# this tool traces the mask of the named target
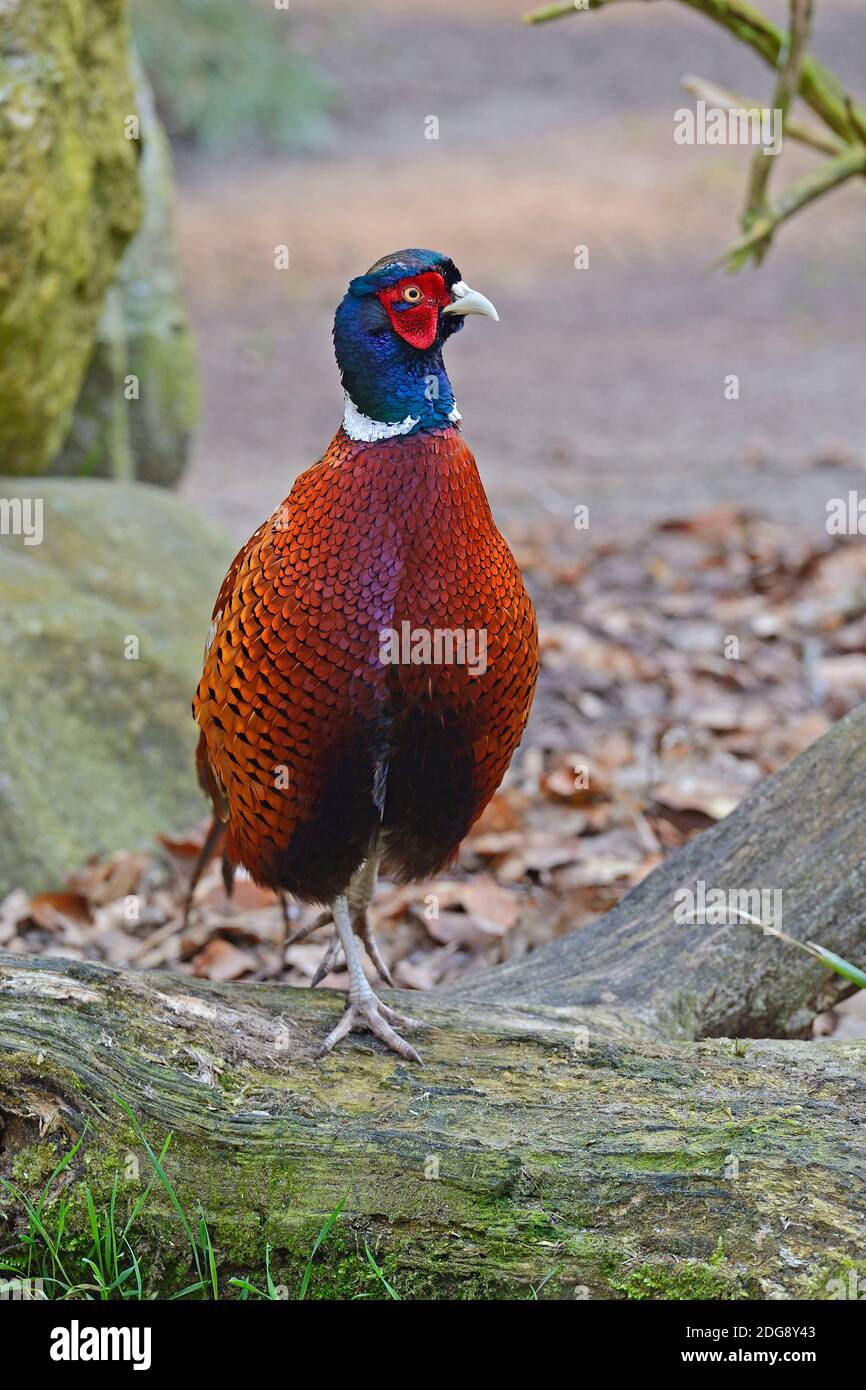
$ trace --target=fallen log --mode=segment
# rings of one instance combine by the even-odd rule
[[[851,989],[845,981],[748,925],[678,925],[673,919],[676,890],[696,885],[781,891],[786,931],[858,960],[866,937],[861,786],[866,785],[865,706],[754,793],[725,821],[671,857],[603,919],[515,963],[482,973],[438,994],[412,994],[424,1064],[414,1067],[362,1035],[319,1062],[314,1050],[343,1007],[338,995],[267,985],[219,985],[163,973],[135,972],[77,961],[0,954],[0,1172],[32,1195],[41,1189],[58,1156],[85,1137],[62,1181],[73,1198],[83,1181],[104,1201],[119,1180],[119,1201],[131,1205],[150,1176],[140,1133],[121,1104],[131,1107],[154,1149],[173,1134],[165,1169],[185,1209],[205,1214],[224,1283],[233,1273],[260,1280],[267,1245],[275,1280],[293,1297],[322,1222],[342,1202],[341,1215],[317,1254],[311,1295],[342,1298],[385,1290],[371,1274],[364,1243],[401,1297],[828,1298],[861,1262],[866,1225],[865,1044],[802,1041],[812,1016]],[[155,1292],[166,1288],[185,1260],[170,1202],[159,1186],[141,1219]],[[20,1217],[8,1189],[0,1204],[10,1229]]]

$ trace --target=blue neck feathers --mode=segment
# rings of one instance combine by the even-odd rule
[[[446,428],[458,418],[453,392],[442,358],[443,340],[463,325],[460,318],[445,318],[433,346],[424,352],[413,347],[393,331],[380,301],[374,296],[358,297],[349,292],[337,309],[334,327],[334,345],[342,382],[351,401],[361,414],[385,425],[407,424],[400,434]]]

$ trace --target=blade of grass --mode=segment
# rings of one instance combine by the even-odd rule
[[[147,1200],[157,1178],[155,1169],[153,1176],[137,1200],[121,1233],[121,1240],[126,1239],[128,1233]],[[159,1155],[160,1163],[164,1161],[169,1149],[172,1136],[170,1132],[165,1140]]]
[[[271,1275],[270,1268],[270,1257],[272,1248],[270,1243],[266,1243],[265,1254],[265,1259],[266,1281],[269,1295],[272,1300],[278,1300],[279,1298],[276,1286]]]
[[[551,1279],[558,1275],[562,1268],[561,1264],[547,1274],[537,1287],[532,1287],[530,1295],[530,1300],[538,1301],[538,1296],[541,1291]]]
[[[91,1190],[88,1186],[85,1190],[85,1204],[95,1252],[98,1258],[101,1253],[101,1240],[97,1216]],[[90,1264],[93,1269],[101,1275],[103,1270],[98,1270],[91,1260],[87,1260],[84,1262]]]
[[[203,1214],[200,1214],[199,1233],[201,1246],[210,1275],[211,1286],[214,1299],[219,1300],[219,1294],[215,1255],[206,1222]]]
[[[862,988],[866,989],[866,973],[858,967],[826,948],[813,942],[803,942],[788,935],[778,928],[745,911],[733,909],[737,921],[759,928],[766,935],[772,936],[786,944],[799,950],[817,960],[836,973]]]
[[[104,1263],[112,1278],[116,1278],[118,1271],[118,1257],[116,1223],[116,1211],[119,1175],[116,1169],[113,1178],[106,1229],[104,1245]]]
[[[856,984],[861,988],[866,989],[866,972],[824,947],[808,941],[805,946],[813,955],[834,972]]]
[[[365,1239],[364,1247],[368,1263],[385,1288],[390,1298],[396,1301],[402,1301],[401,1297],[388,1281],[383,1272],[377,1263]]]
[[[337,1206],[328,1217],[319,1232],[313,1246],[303,1274],[298,1296],[300,1300],[304,1300],[308,1289],[313,1270],[313,1262],[316,1254],[323,1242],[327,1237],[338,1219],[342,1211],[349,1194],[347,1192],[341,1199]]]
[[[132,1262],[131,1269],[135,1276],[136,1286],[137,1292],[136,1297],[141,1301],[143,1288],[143,1284],[140,1267],[137,1257],[129,1241],[123,1235],[122,1240],[128,1250],[129,1256]]]
[[[229,1280],[229,1284],[240,1289],[244,1299],[251,1292],[265,1301],[269,1301],[269,1294],[242,1278],[232,1276]]]
[[[57,1178],[71,1162],[80,1147],[90,1125],[86,1124],[75,1144],[57,1164],[44,1186],[37,1205],[37,1209],[40,1214],[49,1194],[51,1187]]]
[[[160,1182],[169,1198],[180,1219],[191,1248],[200,1284],[205,1282],[198,1245],[183,1207],[159,1159],[151,1147],[135,1114],[125,1101],[118,1097],[114,1097],[115,1100],[129,1117],[138,1138],[144,1148]]]
[[[59,1270],[65,1281],[71,1283],[59,1255],[59,1251],[52,1240],[36,1208],[30,1200],[13,1184],[4,1179],[0,1179],[0,1183],[9,1191],[13,1193],[22,1204],[31,1226],[35,1228],[48,1249],[55,1267]]]
[[[207,1280],[203,1279],[185,1287],[179,1291],[169,1296],[168,1301],[176,1301],[183,1298],[192,1293],[197,1293],[206,1292],[209,1286]]]

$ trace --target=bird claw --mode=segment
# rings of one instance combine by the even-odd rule
[[[353,915],[353,928],[357,935],[361,937],[368,955],[375,969],[384,983],[392,988],[396,987],[392,974],[382,955],[377,939],[370,924],[366,911]],[[325,909],[311,922],[296,929],[284,942],[286,948],[303,942],[317,930],[332,923],[333,917],[331,909]],[[332,969],[339,955],[339,943],[337,942],[329,947],[311,982],[311,987],[316,987]]]
[[[341,945],[339,940],[336,936],[329,944],[325,953],[310,983],[310,988],[315,988],[329,974],[336,964],[341,954]]]
[[[365,913],[356,929],[362,938],[368,955],[375,969],[385,984],[393,988],[395,984],[389,968],[382,956],[376,937]]]
[[[322,912],[311,922],[298,928],[287,937],[284,944],[287,948],[302,942],[320,928],[333,921],[331,910],[327,909]]]
[[[370,1031],[390,1048],[408,1060],[419,1063],[422,1059],[412,1046],[396,1031],[395,1027],[411,1028],[423,1026],[420,1021],[400,1014],[383,1003],[371,989],[368,995],[350,1002],[340,1021],[324,1040],[317,1052],[317,1057],[322,1057],[328,1053],[352,1031]]]

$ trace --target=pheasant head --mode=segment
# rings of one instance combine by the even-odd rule
[[[375,263],[365,274],[352,280],[335,316],[334,335],[336,357],[346,395],[345,430],[352,438],[374,440],[456,425],[460,418],[442,356],[444,341],[463,326],[466,315],[477,314],[499,320],[493,304],[463,281],[459,271],[451,259],[431,250],[409,249],[389,254]]]

